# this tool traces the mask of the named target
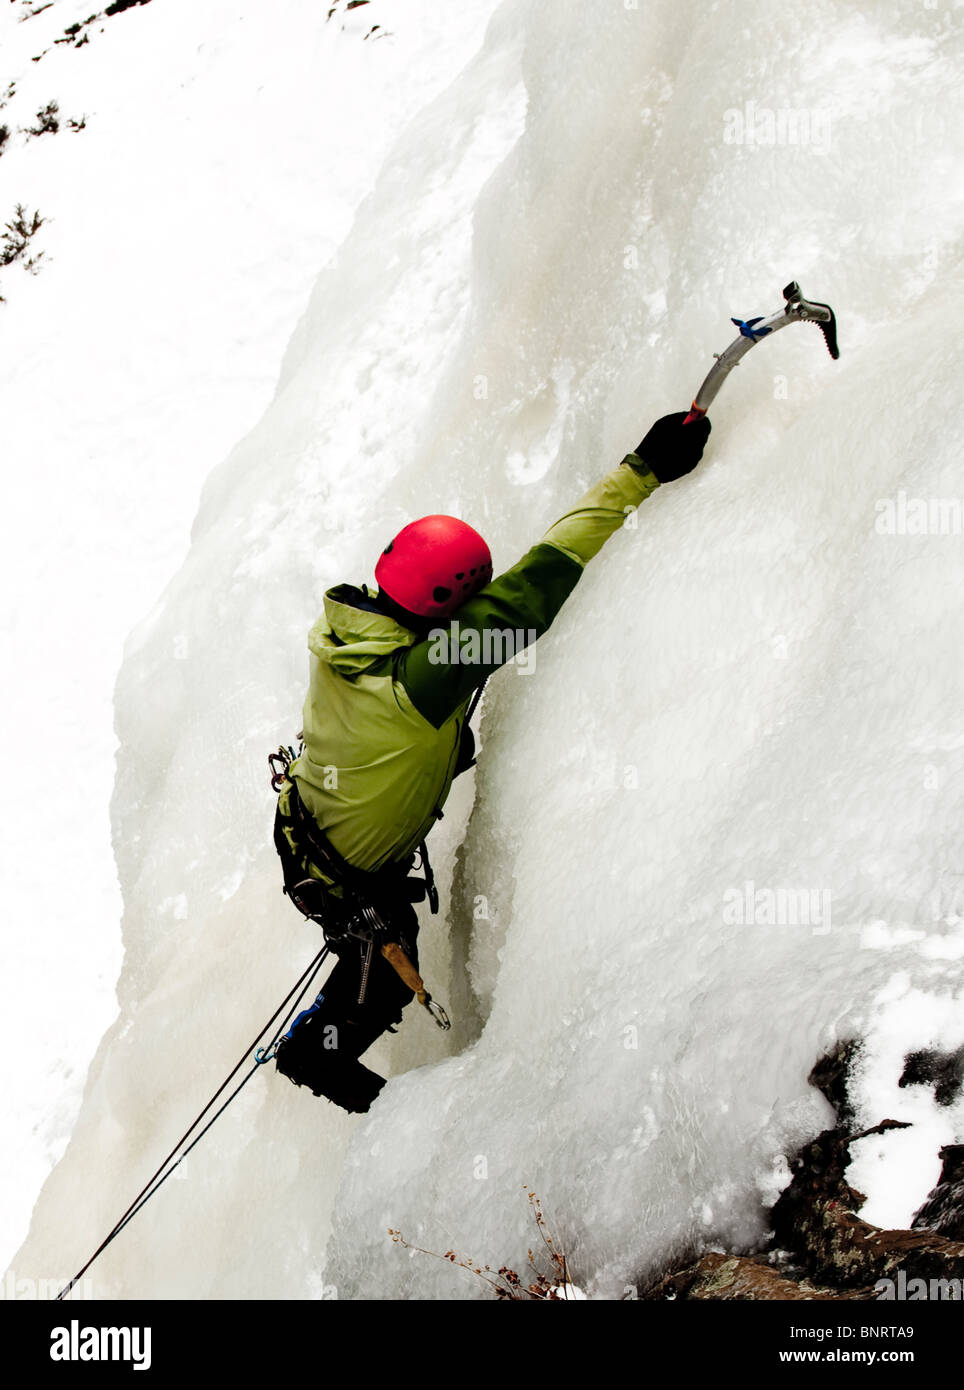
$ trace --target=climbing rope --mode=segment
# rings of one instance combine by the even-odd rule
[[[98,1257],[170,1176],[262,1065],[274,1057],[278,1042],[329,953],[327,944],[311,963],[270,1019],[259,1032],[221,1085],[179,1140],[112,1229],[83,1266],[56,1296],[58,1300],[64,1299]],[[178,1152],[253,1052],[255,1064],[183,1152]],[[288,1006],[294,996],[295,1000],[266,1047],[257,1047],[260,1041]],[[168,1169],[167,1164],[178,1154],[176,1161]]]

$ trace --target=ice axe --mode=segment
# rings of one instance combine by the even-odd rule
[[[830,356],[835,360],[839,357],[835,315],[829,305],[804,299],[795,280],[783,290],[786,306],[767,317],[758,317],[745,321],[735,318],[731,320],[740,330],[739,335],[722,353],[714,354],[716,360],[703,382],[683,423],[689,424],[705,416],[728,374],[758,341],[795,322],[811,322],[817,324],[823,333]]]

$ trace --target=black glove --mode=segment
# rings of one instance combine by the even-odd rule
[[[692,471],[701,459],[711,428],[708,418],[701,417],[689,424],[682,424],[688,412],[679,412],[659,418],[634,452],[657,478],[661,484],[676,480]]]

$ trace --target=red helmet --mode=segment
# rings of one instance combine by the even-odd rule
[[[491,555],[485,540],[472,528],[461,520],[446,515],[431,515],[409,524],[385,548],[377,563],[375,577],[380,590],[405,611],[424,617],[447,617],[487,583],[492,575]]]

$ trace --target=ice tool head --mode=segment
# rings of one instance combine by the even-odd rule
[[[794,280],[782,290],[786,303],[782,309],[767,317],[758,316],[745,321],[737,318],[730,320],[739,328],[739,335],[721,354],[715,354],[716,361],[702,383],[684,423],[690,423],[704,416],[730,371],[754,345],[793,322],[809,322],[817,324],[822,331],[831,359],[839,359],[836,318],[829,304],[804,299],[797,284]]]

